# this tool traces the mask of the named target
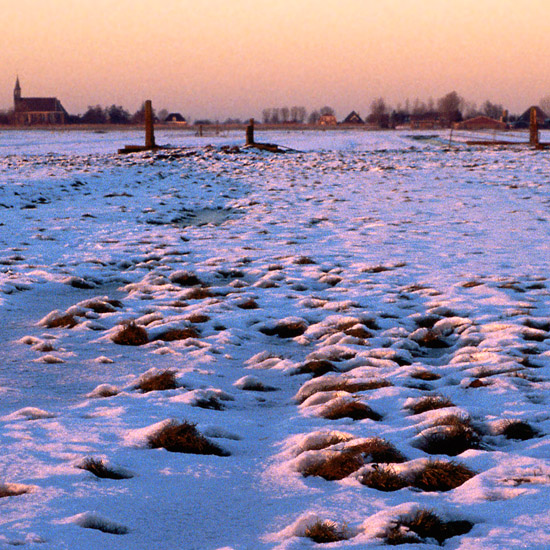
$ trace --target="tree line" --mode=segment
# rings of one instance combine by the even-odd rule
[[[478,107],[476,103],[468,102],[454,90],[437,99],[429,98],[426,102],[417,98],[413,101],[407,100],[392,107],[381,97],[374,99],[370,105],[370,111],[365,118],[366,122],[382,128],[389,128],[410,122],[411,118],[437,117],[440,124],[450,126],[452,123],[482,115],[495,119],[501,118],[506,111],[502,104],[492,102],[488,99]],[[114,104],[106,107],[99,105],[89,106],[82,115],[69,115],[69,122],[77,124],[140,124],[144,122],[144,103],[136,112],[131,113],[122,106]],[[267,108],[263,109],[261,120],[264,124],[317,124],[322,116],[335,115],[333,107],[326,105],[308,112],[304,106],[289,106]],[[13,110],[0,111],[0,124],[5,125],[14,124]],[[540,98],[539,107],[550,117],[550,95]],[[158,113],[154,113],[155,120],[163,122],[169,114],[166,109],[161,109]],[[241,119],[229,117],[222,124],[233,125],[242,124]],[[220,124],[207,119],[194,120],[195,125]],[[518,117],[510,114],[507,121],[514,122]]]

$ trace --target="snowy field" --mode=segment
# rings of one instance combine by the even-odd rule
[[[118,147],[143,141],[143,133],[12,132],[0,132],[0,547],[83,550],[110,549],[244,550],[334,548],[377,549],[404,542],[403,548],[495,549],[550,548],[550,153],[519,147],[495,150],[448,144],[448,133],[412,136],[410,132],[273,132],[257,138],[297,149],[283,156],[233,148],[243,143],[242,133],[198,138],[189,133],[157,132],[157,141],[176,147],[154,154],[116,155]],[[158,442],[168,426],[181,440]]]

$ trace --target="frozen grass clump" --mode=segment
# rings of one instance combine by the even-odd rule
[[[169,276],[169,280],[173,283],[185,287],[189,287],[198,286],[202,284],[201,280],[193,273],[188,271],[176,271]]]
[[[378,466],[377,464],[372,467],[372,469],[358,478],[358,479],[361,484],[374,489],[385,492],[391,492],[399,490],[409,486],[408,482],[404,478],[397,474],[392,466]]]
[[[437,374],[430,371],[426,369],[419,369],[410,374],[411,378],[424,381],[432,381],[439,380],[441,377]]]
[[[396,545],[412,543],[425,543],[432,539],[436,540],[441,545],[446,540],[450,538],[468,533],[473,528],[473,523],[465,520],[445,522],[430,510],[421,509],[411,515],[406,515],[398,518],[396,524],[387,531],[384,538],[387,544],[392,545]]]
[[[276,335],[280,338],[293,338],[302,335],[307,330],[308,326],[305,320],[295,317],[290,317],[288,318],[279,320],[274,326],[264,326],[259,330],[264,334],[270,336]]]
[[[97,386],[94,390],[87,395],[87,397],[94,398],[106,398],[116,396],[118,393],[118,388],[112,385],[108,384],[102,384]]]
[[[229,456],[229,453],[210,441],[197,431],[196,425],[185,421],[181,423],[175,421],[171,421],[160,430],[149,436],[148,441],[150,448],[163,448],[171,452],[223,456]]]
[[[73,518],[73,521],[82,528],[98,530],[104,533],[116,535],[124,535],[129,533],[129,529],[123,525],[111,521],[91,513],[84,513]]]
[[[243,377],[236,381],[233,385],[238,388],[244,391],[269,392],[277,390],[274,387],[264,384],[257,376],[248,375]]]
[[[88,457],[79,465],[76,467],[87,471],[99,478],[106,479],[115,479],[113,480],[129,479],[133,477],[131,474],[120,469],[117,469],[107,465],[103,460]]]
[[[191,338],[195,338],[199,337],[199,333],[195,328],[191,327],[187,327],[185,328],[174,328],[168,329],[156,335],[154,339],[166,342],[185,340]]]
[[[382,416],[364,403],[354,400],[337,400],[336,402],[330,405],[323,411],[322,416],[327,419],[334,420],[345,418],[350,418],[353,420],[358,420],[369,419],[374,421],[378,421],[382,419]]]
[[[416,472],[411,483],[412,486],[423,491],[437,491],[446,492],[458,487],[476,475],[474,472],[462,464],[452,461],[449,462],[437,460],[435,461],[430,461],[420,470]]]
[[[439,396],[426,396],[406,405],[406,408],[410,410],[413,415],[421,414],[427,411],[450,407],[455,405],[447,398]]]
[[[457,415],[449,415],[438,420],[434,427],[424,430],[420,435],[419,443],[417,445],[420,449],[429,454],[445,454],[449,456],[456,456],[468,449],[474,449],[479,448],[480,442],[480,437],[478,432],[471,424],[469,419],[462,418]]]
[[[331,454],[325,459],[307,466],[302,472],[303,477],[315,476],[320,477],[326,480],[331,481],[344,479],[364,465],[364,461],[360,453],[344,450],[345,451],[335,452]]]
[[[365,391],[369,391],[392,386],[392,383],[382,378],[373,378],[369,379],[357,378],[345,378],[338,376],[328,375],[330,376],[315,378],[308,381],[300,388],[295,398],[300,404],[313,395],[320,392],[336,391],[344,391],[350,394]]]
[[[5,498],[15,496],[19,496],[25,494],[30,493],[32,489],[31,487],[19,484],[11,483],[0,483],[0,498]]]
[[[406,457],[392,444],[386,440],[378,437],[374,437],[365,440],[355,445],[352,444],[349,448],[351,451],[358,452],[362,454],[366,462],[375,463],[401,463],[406,461]]]
[[[149,341],[148,335],[146,329],[132,321],[123,324],[123,326],[117,333],[112,336],[112,340],[115,344],[127,346],[140,346],[148,343]]]
[[[325,520],[318,520],[318,521],[307,527],[304,533],[304,537],[311,539],[314,542],[319,544],[337,542],[344,540],[348,538],[343,529],[339,528],[334,522]]]
[[[311,374],[314,378],[322,376],[330,372],[338,372],[337,368],[334,364],[329,361],[325,360],[311,360],[300,366],[293,374]]]
[[[507,439],[520,440],[528,440],[538,436],[538,431],[533,428],[528,422],[520,420],[508,420],[503,425],[500,431],[500,435],[504,435]]]
[[[69,313],[63,313],[57,310],[53,311],[41,320],[40,320],[38,324],[47,328],[72,328],[78,325],[78,321],[74,315]]]
[[[137,384],[136,388],[144,393],[155,391],[161,391],[175,389],[177,388],[176,373],[170,370],[165,370],[165,371],[149,373],[144,375]]]

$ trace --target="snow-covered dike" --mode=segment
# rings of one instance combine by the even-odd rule
[[[550,227],[550,154],[520,147],[508,149],[448,147],[448,135],[414,136],[406,132],[280,132],[260,136],[299,151],[282,155],[239,149],[241,134],[198,138],[189,134],[159,133],[157,141],[174,145],[174,149],[126,156],[114,154],[119,146],[143,139],[130,133],[2,132],[0,141],[0,547],[83,550],[108,549],[287,550],[302,548],[382,548],[404,542],[407,548],[497,549],[550,547]]]

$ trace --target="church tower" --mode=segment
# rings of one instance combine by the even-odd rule
[[[14,90],[14,106],[17,106],[18,103],[21,99],[21,88],[18,76],[17,76],[15,85]]]

